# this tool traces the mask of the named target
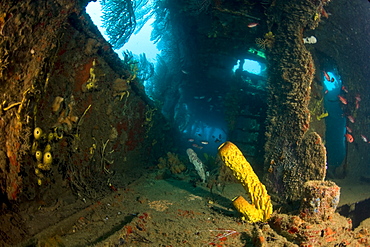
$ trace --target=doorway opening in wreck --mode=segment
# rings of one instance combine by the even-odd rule
[[[325,69],[323,72],[322,80],[324,93],[324,104],[328,115],[325,119],[325,123],[327,127],[325,134],[326,138],[327,160],[329,173],[335,173],[335,170],[342,165],[345,159],[347,151],[346,148],[350,140],[352,131],[350,125],[351,123],[347,124],[346,118],[351,114],[347,112],[343,112],[342,105],[347,103],[345,94],[348,93],[345,85],[343,85],[341,78],[336,68],[332,66]]]

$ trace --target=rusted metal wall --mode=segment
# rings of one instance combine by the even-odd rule
[[[149,136],[157,112],[155,108],[150,106],[143,89],[136,75],[137,68],[134,62],[122,62],[103,38],[86,13],[82,4],[72,0],[60,0],[58,1],[2,1],[0,8],[0,82],[1,86],[0,107],[0,159],[1,193],[4,200],[10,202],[20,199],[32,199],[37,198],[48,190],[54,190],[67,185],[83,199],[101,194],[113,187],[128,183],[114,177],[114,172],[132,169],[137,166],[139,154],[147,154],[160,141]]]

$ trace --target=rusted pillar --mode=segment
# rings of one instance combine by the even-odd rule
[[[298,201],[302,193],[303,184],[309,180],[324,180],[326,172],[326,150],[322,143],[321,137],[310,129],[310,113],[308,106],[310,101],[311,85],[315,71],[314,63],[311,55],[303,42],[303,34],[305,29],[314,29],[319,23],[324,0],[294,0],[290,1],[278,0],[270,7],[268,16],[269,20],[269,26],[273,35],[273,42],[267,52],[269,64],[269,77],[268,124],[266,132],[267,140],[265,147],[265,167],[269,172],[269,188],[283,201]]]

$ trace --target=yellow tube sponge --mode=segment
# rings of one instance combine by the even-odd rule
[[[254,172],[251,166],[237,146],[230,142],[225,142],[218,147],[218,152],[220,157],[226,166],[232,170],[233,174],[241,183],[249,195],[252,203],[251,204],[242,197],[240,196],[233,200],[233,205],[239,212],[243,214],[247,221],[253,223],[253,222],[266,221],[269,219],[273,211],[270,197],[267,193],[265,186],[259,180],[257,176]]]

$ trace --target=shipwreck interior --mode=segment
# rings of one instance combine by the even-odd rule
[[[370,1],[360,0],[100,0],[102,25],[106,30],[103,36],[86,11],[87,5],[95,0],[0,0],[0,219],[0,246],[311,246],[370,246],[370,232]],[[135,54],[121,48],[148,23],[152,23],[151,40],[159,51],[156,57],[149,59],[145,53]]]

